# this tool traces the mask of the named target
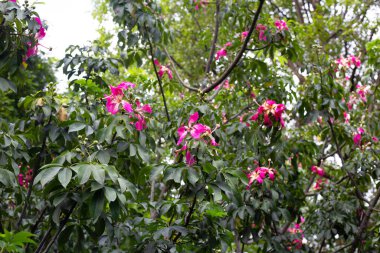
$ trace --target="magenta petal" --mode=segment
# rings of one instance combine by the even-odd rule
[[[192,115],[190,115],[188,124],[191,125],[197,122],[199,118],[199,116],[198,112],[193,113]]]
[[[130,88],[135,88],[136,84],[129,82],[122,82],[116,87],[118,88],[126,90]]]
[[[125,101],[122,101],[122,105],[125,110],[130,113],[131,113],[133,112],[133,108],[131,104]]]
[[[196,162],[195,157],[191,155],[191,154],[188,150],[186,153],[185,159],[186,157],[186,164],[189,166],[193,166]]]
[[[211,145],[214,146],[219,146],[219,144],[215,141],[216,140],[212,138],[211,141]]]
[[[186,127],[184,126],[182,126],[177,129],[178,136],[179,134],[179,139],[177,143],[177,145],[180,145],[186,136],[188,132],[187,131]]]
[[[173,76],[172,72],[168,67],[167,72],[168,76],[170,80],[174,77]]]
[[[146,123],[144,119],[145,118],[140,117],[142,118],[139,118],[137,122],[135,124],[136,130],[141,131],[146,128]]]
[[[152,110],[150,105],[147,104],[143,106],[142,109],[145,113],[152,113]]]
[[[39,17],[36,17],[34,18],[37,23],[41,26],[42,26],[42,23]]]
[[[115,87],[110,85],[111,94],[114,96],[122,95],[124,94],[122,90],[123,89],[119,87]]]
[[[195,139],[200,139],[201,135],[209,130],[210,129],[206,126],[202,124],[196,124],[191,130],[190,132],[191,136]]]

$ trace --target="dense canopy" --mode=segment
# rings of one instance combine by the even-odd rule
[[[38,5],[25,0],[1,0],[0,8],[0,252],[282,252],[378,252],[380,245],[380,155],[380,106],[380,42],[379,23],[380,3],[375,0],[177,0],[94,0],[94,17],[101,25],[98,39],[86,45],[72,45],[67,48],[65,58],[57,60],[44,57],[43,39],[49,30],[43,17],[38,15]],[[68,77],[68,88],[63,92],[57,92],[55,65]]]

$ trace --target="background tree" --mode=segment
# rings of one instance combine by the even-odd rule
[[[99,39],[86,46],[70,46],[65,57],[58,64],[71,79],[67,93],[57,94],[50,72],[31,58],[26,71],[32,71],[36,79],[28,78],[30,90],[25,90],[12,106],[20,115],[1,112],[0,145],[0,193],[3,200],[0,216],[0,248],[9,251],[10,235],[23,230],[33,233],[36,244],[30,244],[29,233],[18,243],[29,252],[71,251],[80,252],[100,251],[165,252],[376,252],[378,245],[379,156],[378,143],[379,130],[378,121],[379,49],[378,30],[379,20],[374,17],[380,6],[376,1],[264,1],[148,1],[96,0],[95,17],[100,21],[111,16],[115,24],[112,30],[101,29]],[[29,6],[20,7],[17,3],[0,3],[3,43],[8,45],[16,40],[3,32],[16,28],[28,30],[27,38],[36,40],[45,26],[26,14],[26,21],[19,17],[12,19],[12,10],[27,13]],[[6,80],[7,90],[12,87],[11,68],[26,73],[22,68],[22,58],[31,42],[20,42],[16,48],[24,48],[18,62],[5,61],[2,80]],[[7,60],[15,49],[9,46]],[[46,89],[35,92],[33,87]],[[37,26],[33,31],[28,23]]]

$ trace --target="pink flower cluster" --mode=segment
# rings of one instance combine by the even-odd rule
[[[20,173],[18,175],[18,181],[19,185],[25,188],[25,189],[28,188],[29,184],[33,177],[33,171],[28,164],[26,173],[24,174],[20,171]],[[20,170],[22,169],[22,164],[19,165]]]
[[[259,41],[267,41],[267,37],[265,36],[265,32],[267,29],[267,27],[266,26],[261,24],[257,24],[256,29],[259,33]]]
[[[276,172],[276,170],[272,168],[262,167],[257,167],[255,170],[248,173],[247,176],[249,180],[248,186],[245,188],[250,189],[252,184],[256,181],[258,184],[262,184],[264,180],[264,179],[268,177],[271,181],[274,181]]]
[[[301,226],[305,221],[306,220],[302,217],[301,216],[301,221],[300,223],[296,223],[293,227],[288,228],[288,232],[295,235],[301,234],[299,235],[302,237],[294,239],[291,244],[296,248],[294,249],[301,249],[303,244],[302,245],[302,240],[304,236],[303,229],[302,231]],[[292,250],[292,246],[289,246],[288,249],[290,251]]]
[[[179,138],[177,142],[177,146],[181,144],[185,141],[185,143],[181,149],[175,152],[177,153],[182,151],[186,151],[185,159],[186,163],[189,167],[193,166],[196,162],[196,157],[192,155],[188,148],[186,138],[188,134],[195,140],[200,140],[206,143],[208,143],[214,146],[218,146],[218,144],[215,140],[212,134],[211,128],[206,125],[195,123],[199,120],[199,116],[198,112],[194,112],[189,118],[187,126],[183,125],[178,128],[177,131]],[[204,139],[207,137],[209,140]]]
[[[26,56],[24,59],[24,61],[25,61],[32,56],[36,55],[38,52],[38,46],[42,44],[37,43],[39,42],[38,41],[43,39],[46,35],[46,31],[39,17],[35,17],[34,19],[40,27],[35,37],[37,41],[36,45],[32,46],[32,43],[29,42],[27,43],[28,47],[27,51]]]
[[[226,57],[227,55],[227,47],[233,46],[232,45],[232,43],[231,42],[227,42],[221,49],[216,52],[216,57],[215,55],[216,60],[218,60],[222,57]]]
[[[353,139],[354,144],[358,146],[360,146],[362,142],[362,134],[366,133],[365,132],[363,128],[359,127],[357,130],[357,132],[358,133],[354,134]]]
[[[313,165],[311,168],[311,171],[316,174],[317,174],[322,177],[325,175],[325,172],[323,168]]]
[[[320,176],[321,178],[318,178],[314,187],[313,186],[314,190],[321,190],[324,184],[328,183],[328,180],[324,178],[326,175],[326,174],[323,168],[314,165],[311,167],[311,171],[316,174]]]
[[[285,125],[282,115],[286,109],[285,105],[281,104],[277,104],[275,101],[271,100],[266,100],[263,104],[259,106],[257,112],[250,118],[252,119],[250,120],[257,121],[260,115],[263,115],[263,123],[264,125],[269,127],[273,125],[271,118],[280,123],[283,128]]]
[[[143,106],[137,98],[135,101],[135,109],[132,104],[126,100],[127,98],[123,92],[131,88],[133,88],[137,85],[129,82],[121,82],[118,86],[114,87],[115,86],[110,86],[111,95],[105,94],[106,103],[106,107],[109,112],[114,115],[119,112],[120,104],[124,110],[128,113],[130,118],[131,118],[137,121],[130,123],[135,125],[135,127],[139,132],[146,128],[145,114],[151,114],[152,112],[151,106],[147,104]],[[133,100],[132,98],[128,101]]]
[[[209,2],[206,0],[194,0],[195,6],[195,10],[199,10],[199,8],[205,7],[207,6]]]
[[[321,190],[322,189],[324,185],[328,183],[328,180],[325,178],[318,178],[316,181],[315,185],[314,185],[313,189],[317,191],[317,190]]]
[[[265,35],[265,31],[268,29],[267,26],[266,26],[262,24],[258,24],[257,23],[256,30],[259,34],[259,41],[267,41],[267,37]],[[275,24],[276,27],[278,32],[284,31],[284,30],[288,31],[289,29],[286,22],[283,20],[276,20],[274,24]]]
[[[249,31],[243,31],[240,36],[241,38],[242,43],[248,35],[249,33]]]
[[[337,67],[347,68],[351,68],[349,67],[354,66],[358,68],[361,66],[361,62],[359,58],[353,55],[348,56],[350,57],[345,58],[341,56],[341,57],[336,60],[335,59],[335,63],[339,66]]]
[[[158,74],[161,79],[164,76],[165,72],[170,80],[173,78],[172,72],[169,67],[159,64],[161,63],[156,59],[155,58],[154,63],[159,69]]]
[[[279,31],[287,30],[288,32],[289,28],[287,27],[287,23],[283,20],[276,20],[275,23],[275,25]]]
[[[367,102],[367,98],[366,96],[369,91],[369,86],[368,86],[357,84],[356,87],[356,91],[358,95],[362,101],[362,102],[366,103]]]
[[[189,133],[191,137],[196,140],[201,140],[214,146],[217,146],[218,144],[215,140],[212,134],[211,128],[209,126],[198,123],[196,124],[199,118],[199,116],[198,112],[196,112],[189,116],[188,126],[183,125],[178,128],[177,132],[179,136],[179,141],[178,139],[177,145],[179,145],[184,141]],[[211,140],[209,141],[208,141],[203,138],[207,137]]]

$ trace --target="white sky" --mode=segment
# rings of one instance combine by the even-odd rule
[[[46,37],[39,42],[47,47],[53,47],[51,52],[42,48],[40,50],[45,52],[47,57],[55,57],[59,59],[63,58],[65,54],[65,49],[70,45],[77,45],[82,46],[97,38],[97,34],[98,22],[92,18],[93,5],[92,0],[44,0],[44,4],[36,4],[36,10],[40,17],[48,26]],[[56,74],[59,84],[58,86],[59,90],[63,90],[67,85],[67,77],[62,73],[62,69],[59,69]],[[24,3],[20,0],[19,3]]]

